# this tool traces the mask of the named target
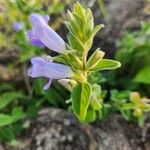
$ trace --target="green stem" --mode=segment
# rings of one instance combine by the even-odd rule
[[[87,81],[87,67],[86,69],[87,63],[87,54],[89,53],[85,52],[83,55],[83,74],[85,77]]]
[[[98,3],[103,16],[104,18],[107,14],[107,11],[103,0],[98,0]]]

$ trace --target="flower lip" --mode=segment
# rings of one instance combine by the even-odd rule
[[[32,66],[28,71],[28,75],[34,78],[39,77],[45,77],[49,79],[59,79],[68,78],[72,76],[72,71],[70,67],[66,65],[61,64],[52,62],[42,59],[44,58],[37,57],[35,57],[31,59]]]
[[[43,47],[45,47],[45,45],[37,38],[33,35],[31,30],[28,30],[27,33],[27,37],[30,43],[33,43],[31,44],[42,48]]]
[[[52,79],[49,79],[47,83],[45,84],[43,88],[44,90],[48,90],[48,89],[50,86],[52,82]]]
[[[49,79],[48,83],[43,87],[45,91],[46,90],[47,90],[51,84],[53,80],[57,80],[61,79],[68,78],[72,77],[73,73],[70,67],[69,66],[57,63],[50,61],[42,59],[44,58],[39,57],[35,57],[31,59],[32,66],[28,71],[28,75],[33,78],[40,77],[44,77]]]

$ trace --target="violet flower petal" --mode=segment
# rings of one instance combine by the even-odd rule
[[[30,16],[30,20],[33,26],[38,25],[40,21],[41,22],[48,24],[49,19],[50,19],[48,15],[43,15],[35,13],[32,13]]]
[[[24,22],[14,22],[12,25],[12,27],[14,31],[18,31],[22,30],[24,26]]]
[[[44,15],[42,16],[46,23],[48,24],[48,22],[50,19],[49,15]]]
[[[44,85],[43,89],[46,90],[49,88],[52,82],[52,79],[48,79],[50,80]]]
[[[66,48],[65,47],[65,43],[61,37],[51,28],[49,26],[45,25],[46,26],[35,26],[33,30],[33,35],[34,33],[35,37],[39,37],[38,38],[45,46],[54,51],[60,53],[64,53]]]
[[[70,77],[72,76],[72,71],[70,67],[66,65],[61,64],[48,61],[45,60],[39,57],[36,57],[31,59],[32,66],[33,67],[28,70],[28,75],[34,78],[39,77],[45,77],[49,79],[60,79]]]
[[[45,45],[38,39],[33,35],[31,30],[28,30],[27,33],[27,37],[30,43],[33,45],[40,47],[45,47]]]
[[[66,48],[65,45],[65,43],[63,39],[51,28],[50,28],[45,20],[46,20],[43,16],[33,13],[35,14],[31,14],[30,19],[30,20],[32,23],[33,27],[31,31],[31,37],[30,37],[32,40],[32,35],[34,39],[36,39],[42,43],[47,47],[50,49],[59,53],[64,53]],[[32,44],[32,41],[31,42]]]

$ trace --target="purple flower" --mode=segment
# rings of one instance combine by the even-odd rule
[[[31,59],[32,66],[28,71],[28,75],[32,77],[33,78],[40,77],[44,77],[49,79],[48,83],[44,86],[44,90],[48,89],[51,84],[51,83],[53,80],[57,80],[67,78],[72,77],[73,74],[71,68],[69,66],[57,63],[55,63],[51,61],[44,60],[44,59],[39,57],[35,57]]]
[[[37,38],[33,35],[32,30],[28,30],[27,32],[27,36],[29,40],[29,42],[33,45],[40,47],[45,47],[45,45]]]
[[[50,27],[48,25],[48,20],[49,20],[48,16],[44,16],[39,14],[37,14],[34,13],[30,15],[30,20],[32,24],[32,30],[29,30],[27,34],[29,39],[30,43],[37,46],[43,47],[45,46],[54,51],[60,53],[64,53],[65,49],[66,49],[64,40]]]
[[[12,27],[14,31],[18,31],[22,30],[24,26],[24,22],[14,22],[12,25]]]

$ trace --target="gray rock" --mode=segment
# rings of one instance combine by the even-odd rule
[[[2,146],[0,142],[0,150],[4,150],[3,146]]]
[[[21,150],[142,150],[139,144],[141,138],[140,133],[141,135],[141,130],[134,125],[128,123],[123,119],[120,116],[116,115],[110,117],[104,121],[98,121],[92,124],[80,124],[77,119],[73,114],[66,111],[58,109],[51,108],[49,109],[45,109],[39,112],[37,118],[32,121],[30,129],[27,129],[19,139],[23,143],[16,149]],[[7,146],[6,150],[13,149]]]

